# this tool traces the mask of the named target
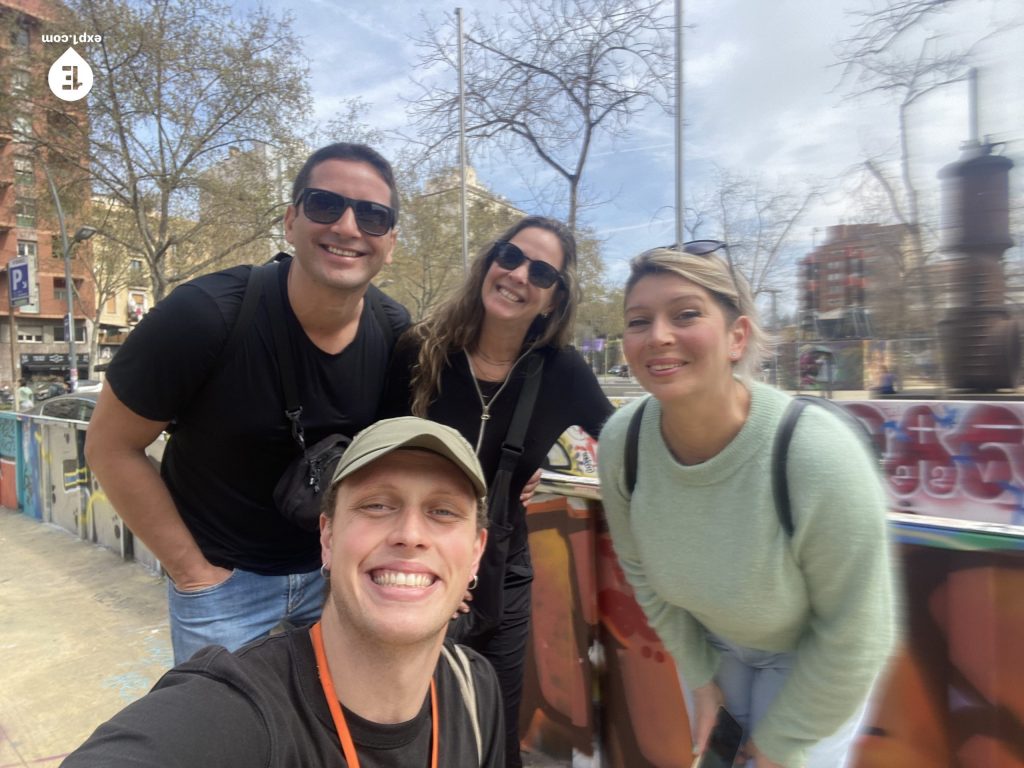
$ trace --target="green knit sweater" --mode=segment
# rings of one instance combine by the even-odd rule
[[[611,417],[602,431],[599,458],[603,503],[616,553],[648,619],[692,689],[708,683],[716,672],[719,653],[706,642],[705,628],[737,645],[768,651],[796,651],[794,670],[752,736],[761,752],[788,768],[802,765],[807,748],[834,731],[858,709],[891,650],[895,634],[894,590],[885,525],[885,497],[872,459],[856,435],[834,415],[814,406],[803,410],[789,449],[789,486],[796,533],[790,538],[781,528],[772,498],[771,447],[789,396],[761,383],[751,383],[750,415],[738,435],[718,455],[699,465],[683,466],[671,456],[660,432],[661,406],[655,398],[648,401],[640,431],[636,485],[631,504],[623,473],[625,432],[638,402],[626,405]]]

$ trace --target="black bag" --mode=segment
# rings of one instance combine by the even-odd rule
[[[279,273],[281,261],[292,257],[281,252],[269,262],[251,269],[244,292],[238,315],[220,356],[222,360],[231,359],[253,326],[260,298],[266,297],[273,335],[272,342],[279,363],[281,384],[285,402],[285,415],[290,422],[293,438],[300,452],[283,472],[271,495],[274,505],[285,518],[306,531],[318,531],[321,500],[320,490],[329,484],[339,459],[350,441],[350,437],[340,434],[329,435],[307,450],[301,419],[302,408],[298,396],[290,347],[286,331],[287,323]],[[385,295],[371,283],[364,296],[389,351],[393,348],[397,332],[384,308]],[[167,430],[172,433],[177,420],[171,420]]]
[[[538,394],[545,360],[537,353],[531,353],[525,361],[525,380],[502,447],[498,470],[489,485],[488,502],[488,540],[479,568],[480,581],[467,614],[461,614],[449,626],[447,637],[464,644],[486,637],[500,625],[504,612],[504,592],[507,580],[509,545],[514,528],[509,522],[509,505],[512,477],[522,454],[526,433]]]
[[[304,530],[315,532],[319,531],[319,520],[322,504],[322,490],[328,486],[338,463],[351,441],[350,437],[340,434],[332,434],[307,449],[292,462],[281,476],[273,491],[274,504],[283,517]]]

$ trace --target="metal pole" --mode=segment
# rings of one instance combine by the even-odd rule
[[[684,217],[685,213],[684,202],[684,106],[683,59],[684,27],[683,0],[675,0],[676,47],[676,100],[675,146],[676,156],[676,170],[675,185],[676,219],[675,236],[677,245],[685,242],[684,229]]]
[[[461,244],[464,272],[468,272],[468,222],[467,199],[467,165],[465,127],[465,94],[464,71],[464,43],[462,7],[456,9],[458,44],[457,43],[458,60],[459,118],[459,153],[460,187]]]
[[[771,386],[778,387],[778,307],[777,303],[778,297],[778,288],[769,288],[764,290],[771,295],[771,328],[773,337],[771,348],[772,350],[771,355],[772,359],[771,366]]]
[[[968,77],[969,123],[969,136],[971,144],[978,144],[980,136],[978,108],[978,69],[973,67],[969,69]]]
[[[18,393],[20,386],[20,377],[17,365],[16,340],[16,325],[15,308],[12,302],[9,307],[10,341],[10,358],[12,374],[12,387],[14,412],[19,412],[20,408],[20,397]]]
[[[47,165],[44,161],[42,165],[55,206],[61,238],[65,271],[65,285],[67,300],[66,330],[69,353],[69,380],[70,388],[73,392],[77,387],[78,375],[75,348],[75,329],[73,303],[73,286],[71,274],[70,255],[71,245],[68,240],[63,212],[58,193]]]

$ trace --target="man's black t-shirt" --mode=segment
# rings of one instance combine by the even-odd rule
[[[304,628],[258,641],[234,653],[212,646],[163,676],[151,692],[104,724],[62,764],[65,768],[136,768],[216,766],[220,768],[344,768],[346,764],[319,679],[309,631]],[[497,679],[490,665],[472,650],[466,648],[476,693],[483,758],[480,762],[469,713],[452,668],[442,655],[435,672],[439,715],[438,765],[447,768],[500,768],[505,765],[503,725]],[[418,717],[405,723],[386,725],[373,723],[344,710],[362,768],[425,768],[429,766],[431,718],[428,694]]]
[[[250,327],[226,359],[222,354],[237,317],[251,267],[239,267],[201,277],[181,286],[158,304],[131,334],[108,368],[107,384],[128,408],[147,419],[176,422],[160,470],[180,513],[207,559],[215,565],[273,575],[311,571],[320,566],[319,538],[288,523],[273,507],[272,490],[286,467],[299,454],[284,413],[279,370],[265,297],[261,298]],[[284,306],[307,445],[335,432],[352,435],[375,420],[390,352],[386,338],[367,300],[354,341],[338,354],[326,354],[308,339],[286,299]],[[408,324],[409,316],[402,306],[384,296],[383,307],[392,324],[395,339]],[[291,259],[280,262],[279,277],[285,287]]]

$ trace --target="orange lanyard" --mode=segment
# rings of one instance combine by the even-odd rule
[[[334,687],[324,649],[320,621],[311,626],[310,633],[316,658],[319,678],[338,734],[342,749],[348,768],[360,768],[354,744],[337,696]],[[439,726],[436,687],[432,677],[430,686],[432,725],[431,768],[438,768],[438,738]]]

